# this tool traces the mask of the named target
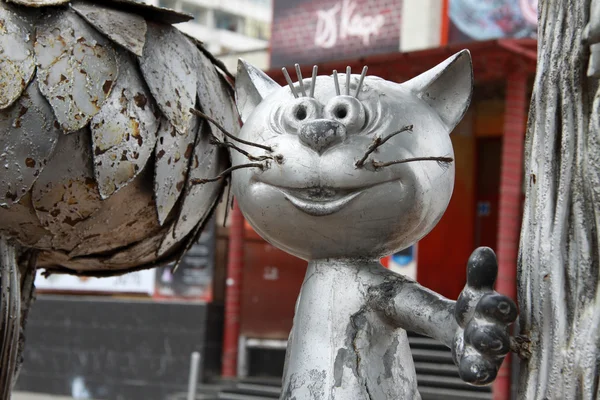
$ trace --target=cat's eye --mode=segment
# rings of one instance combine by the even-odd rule
[[[297,120],[301,121],[305,119],[306,119],[307,115],[306,107],[302,104],[301,104],[296,108],[295,115]]]
[[[339,119],[343,119],[347,116],[348,112],[347,108],[345,104],[339,104],[341,105],[337,105],[333,111],[334,116]]]
[[[296,99],[281,110],[281,120],[287,129],[297,130],[301,123],[321,117],[322,111],[322,106],[314,99],[305,97]]]
[[[360,132],[365,125],[367,118],[365,109],[361,102],[351,96],[341,95],[343,96],[337,96],[330,100],[328,104],[325,106],[324,113],[325,117],[337,120],[345,125],[347,132],[354,133]]]

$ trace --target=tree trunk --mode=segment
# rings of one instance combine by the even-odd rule
[[[589,45],[582,42],[582,33],[589,20],[591,0],[546,0],[540,2],[539,21],[538,67],[531,104],[526,143],[526,173],[527,193],[521,239],[518,274],[521,333],[531,339],[531,358],[521,361],[521,375],[519,385],[519,399],[597,399],[600,361],[599,233],[600,221],[600,96],[597,79],[587,77]]]

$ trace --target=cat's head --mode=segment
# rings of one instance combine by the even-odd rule
[[[275,158],[262,162],[266,168],[244,168],[233,171],[233,192],[245,217],[258,233],[275,246],[304,259],[339,258],[378,258],[410,246],[429,232],[440,219],[450,200],[454,182],[453,151],[449,135],[467,110],[472,92],[472,67],[469,51],[462,51],[430,70],[401,85],[375,77],[357,75],[315,76],[282,87],[256,68],[240,60],[236,85],[237,105],[244,124],[239,133],[239,139],[269,147],[272,152],[245,145],[239,146],[255,156],[271,156]],[[233,150],[232,157],[234,167],[250,163],[248,157]]]

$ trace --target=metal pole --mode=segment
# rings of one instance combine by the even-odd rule
[[[200,352],[193,352],[191,355],[191,361],[189,377],[188,386],[188,391],[187,400],[195,400],[196,398],[197,387],[198,377],[200,358]]]
[[[244,236],[244,218],[241,211],[236,202],[234,202],[234,207],[231,214],[231,224],[229,230],[228,263],[227,269],[224,332],[222,362],[222,376],[228,378],[236,377],[237,371],[238,345],[240,326],[240,311],[242,280]]]

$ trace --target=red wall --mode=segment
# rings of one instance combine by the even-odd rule
[[[462,136],[455,131],[452,135],[455,157],[456,174],[454,191],[448,209],[436,227],[423,239],[419,242],[418,253],[417,280],[423,285],[451,299],[456,299],[463,287],[466,277],[466,263],[474,247],[476,199],[475,192],[475,139],[471,136]]]

